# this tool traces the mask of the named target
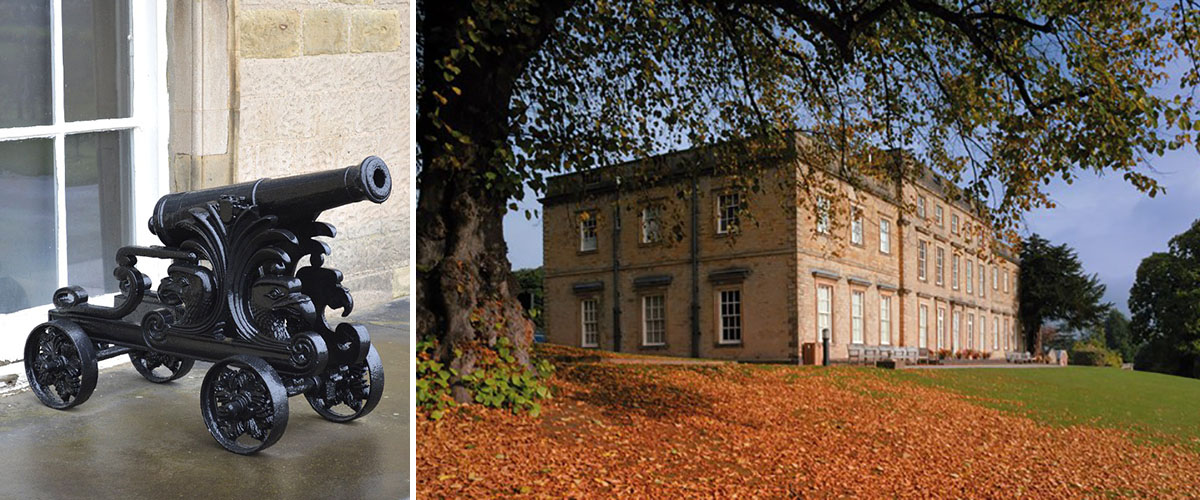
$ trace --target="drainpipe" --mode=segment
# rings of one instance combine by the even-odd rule
[[[612,308],[613,318],[614,352],[620,352],[622,343],[619,267],[620,237],[620,186],[621,178],[616,176],[616,198],[614,204],[613,216],[614,220],[612,234],[612,278],[613,304]]]
[[[700,344],[701,338],[699,318],[700,311],[699,300],[699,263],[698,259],[699,247],[699,217],[698,194],[698,176],[693,169],[692,176],[691,211],[691,245],[690,252],[691,274],[691,298],[690,311],[691,333],[691,357],[700,358]]]

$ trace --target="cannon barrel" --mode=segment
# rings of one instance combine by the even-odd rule
[[[285,225],[292,221],[314,220],[322,211],[365,200],[378,204],[384,202],[390,195],[392,184],[390,173],[385,163],[379,157],[371,156],[354,166],[275,179],[268,178],[232,185],[166,195],[159,199],[149,222],[150,231],[171,247],[179,243],[171,233],[175,218],[184,216],[189,209],[218,201],[223,197],[237,197],[257,206],[261,214],[277,216]]]

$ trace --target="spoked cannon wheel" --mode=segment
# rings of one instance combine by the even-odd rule
[[[203,418],[209,431],[219,444],[228,450],[240,454],[250,454],[263,450],[277,442],[284,432],[288,421],[288,400],[287,390],[276,371],[261,358],[245,355],[235,355],[213,365],[206,374],[201,389],[201,409]]]
[[[194,364],[194,360],[182,358],[167,354],[151,351],[134,351],[129,354],[130,360],[136,370],[149,381],[155,383],[166,383],[183,377],[191,370]]]
[[[381,360],[374,346],[370,346],[365,362],[352,365],[344,365],[320,375],[317,386],[305,393],[305,397],[316,412],[326,419],[335,422],[348,422],[370,413],[380,401],[384,387],[384,373]]]
[[[87,400],[95,389],[98,375],[98,368],[95,348],[92,342],[78,325],[66,320],[56,320],[39,325],[29,334],[25,347],[25,370],[32,390],[42,403],[49,407],[57,409],[67,409],[81,404]]]

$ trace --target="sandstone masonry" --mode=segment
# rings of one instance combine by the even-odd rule
[[[750,361],[820,362],[822,329],[830,329],[832,359],[847,359],[851,348],[875,346],[914,346],[928,351],[977,352],[999,358],[1007,351],[1023,351],[1017,324],[1017,259],[993,238],[980,209],[968,203],[950,201],[948,182],[924,168],[903,182],[847,177],[828,168],[813,168],[798,159],[795,143],[781,151],[755,154],[752,169],[723,167],[729,162],[712,148],[702,148],[550,179],[543,202],[546,335],[551,342],[610,350]]]

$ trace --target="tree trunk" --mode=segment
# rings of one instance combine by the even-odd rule
[[[530,7],[537,12],[513,12],[511,23],[522,23],[524,14],[540,15],[541,22],[528,31],[510,29],[505,21],[483,22],[473,2],[445,0],[423,3],[421,74],[423,86],[418,97],[417,136],[423,158],[418,178],[417,229],[417,331],[420,336],[434,335],[440,342],[435,357],[456,370],[460,377],[472,373],[486,346],[494,346],[500,337],[509,338],[517,361],[530,367],[528,354],[534,330],[517,298],[503,233],[503,220],[509,199],[523,187],[518,183],[503,183],[509,170],[501,153],[508,150],[509,106],[517,78],[566,7],[567,2],[547,2]],[[447,82],[445,61],[452,60],[451,51],[462,47],[464,19],[478,26],[492,26],[492,31],[478,27],[479,37],[498,51],[476,48],[477,63],[464,59],[453,63],[461,71]],[[469,402],[472,396],[456,379],[451,380],[453,395],[460,402]],[[493,171],[499,175],[489,181],[484,173]]]

